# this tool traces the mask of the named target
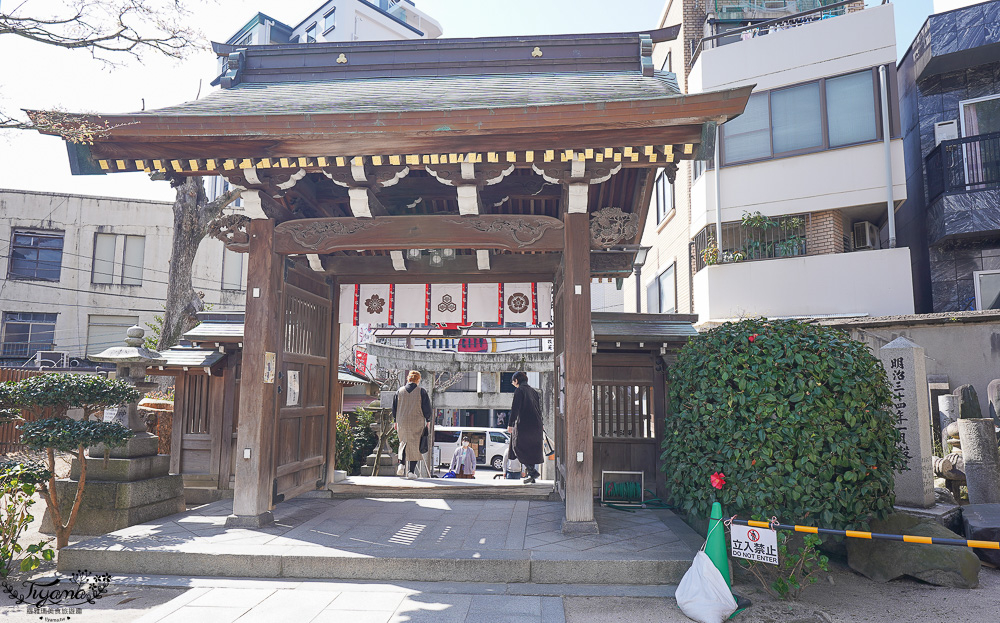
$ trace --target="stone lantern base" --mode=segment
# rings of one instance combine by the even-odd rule
[[[105,467],[103,445],[88,449],[86,484],[73,534],[86,535],[101,535],[127,527],[185,511],[182,475],[169,475],[170,456],[157,454],[158,438],[148,433],[137,433],[125,446],[111,450]],[[78,487],[80,468],[79,460],[73,459],[70,478],[57,480],[56,486],[60,509],[64,520],[69,513]],[[55,533],[50,511],[46,508],[41,529],[43,533]]]

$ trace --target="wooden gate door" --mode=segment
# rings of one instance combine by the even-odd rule
[[[220,376],[208,375],[191,371],[178,375],[175,384],[175,413],[179,415],[173,421],[171,445],[171,472],[183,474],[187,486],[217,487],[220,477],[220,460],[223,435],[221,414],[222,408],[224,379]]]
[[[659,483],[663,478],[659,471],[660,444],[665,411],[665,393],[661,375],[654,371],[654,357],[643,354],[599,354],[593,356],[594,464],[595,492],[599,492],[602,470],[615,471],[642,471],[645,475],[646,488],[655,492],[662,493]]]
[[[286,274],[282,296],[284,320],[283,342],[276,395],[278,412],[275,453],[275,502],[290,498],[323,485],[327,460],[333,461],[333,457],[327,457],[327,423],[329,418],[330,348],[330,334],[332,320],[331,287],[323,280],[286,260]]]

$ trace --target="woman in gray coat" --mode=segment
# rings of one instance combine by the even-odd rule
[[[429,397],[426,391],[418,386],[422,375],[414,369],[407,374],[407,384],[399,389],[393,399],[392,409],[395,429],[399,439],[398,457],[401,463],[405,462],[407,466],[406,479],[417,479],[415,471],[417,463],[421,459],[420,438],[425,428],[429,430],[432,411]]]

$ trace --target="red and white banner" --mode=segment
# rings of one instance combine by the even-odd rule
[[[470,284],[409,284],[387,285],[383,284],[341,285],[339,318],[341,323],[354,325],[363,324],[398,324],[403,323],[419,325],[452,324],[466,325],[477,322],[541,324],[551,321],[552,283],[474,283]]]
[[[355,372],[359,374],[366,375],[367,365],[367,352],[360,349],[355,349]]]

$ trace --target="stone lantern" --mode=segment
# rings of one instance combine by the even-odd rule
[[[158,454],[158,437],[148,432],[146,424],[138,412],[136,402],[120,406],[115,419],[136,433],[124,446],[108,449],[109,461],[104,461],[105,447],[100,445],[88,449],[87,477],[79,514],[74,529],[74,534],[90,535],[103,534],[186,510],[182,475],[169,475],[170,454]],[[126,345],[109,348],[96,355],[87,355],[90,360],[116,364],[117,378],[134,386],[144,394],[157,385],[145,381],[147,367],[166,363],[159,353],[142,347],[144,331],[139,325],[127,329]],[[57,481],[59,497],[71,500],[76,490],[80,472],[79,459],[73,459],[70,479]],[[47,511],[41,530],[51,529],[51,520]]]

